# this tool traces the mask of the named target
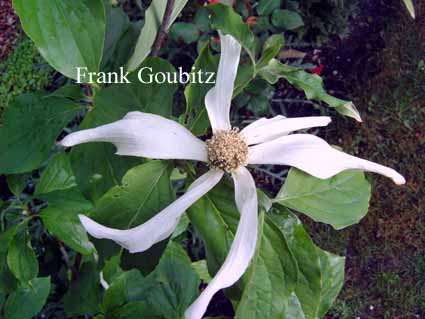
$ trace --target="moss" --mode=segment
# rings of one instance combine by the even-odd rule
[[[44,60],[40,55],[31,40],[26,37],[22,37],[16,44],[14,49],[6,59],[4,62],[0,63],[0,115],[3,110],[15,96],[19,95],[25,92],[35,91],[43,89],[51,83],[54,71]]]

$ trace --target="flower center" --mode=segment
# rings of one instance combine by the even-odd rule
[[[212,136],[212,138],[206,141],[208,153],[208,165],[212,168],[220,169],[227,172],[231,172],[241,166],[246,165],[248,154],[248,146],[243,137],[239,133],[238,128],[234,128],[229,131],[222,131]]]

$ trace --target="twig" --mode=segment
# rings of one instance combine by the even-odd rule
[[[252,167],[253,170],[267,175],[276,180],[277,180],[282,183],[285,181],[285,177],[284,176],[286,172],[287,174],[287,170],[282,170],[279,175],[279,173],[275,173],[270,170],[263,168],[256,166],[258,167]]]
[[[60,240],[57,240],[57,241],[59,248],[60,251],[62,255],[62,259],[63,259],[65,263],[68,268],[71,268],[70,260],[65,248],[63,244]]]
[[[151,52],[151,56],[155,57],[158,56],[160,50],[167,36],[171,17],[172,12],[174,5],[175,0],[168,0],[164,14],[162,23],[159,30],[156,38]]]
[[[82,259],[82,255],[79,253],[78,253],[75,258],[75,261],[71,271],[71,281],[75,281],[78,279],[80,267]]]
[[[276,99],[272,99],[272,102],[281,103],[281,102],[286,103],[298,103],[311,104],[315,104],[312,102],[307,100],[301,99],[294,99],[286,98],[282,99],[278,98]]]

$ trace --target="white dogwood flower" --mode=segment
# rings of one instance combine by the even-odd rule
[[[113,229],[101,225],[86,216],[79,216],[85,228],[93,237],[111,239],[133,253],[145,251],[158,242],[167,238],[172,234],[185,210],[215,186],[223,176],[225,172],[230,173],[234,180],[236,204],[240,213],[240,219],[236,234],[224,263],[207,287],[186,311],[185,319],[201,319],[213,295],[219,290],[233,285],[248,268],[256,247],[258,220],[257,196],[255,183],[245,165],[252,164],[276,164],[293,166],[318,178],[326,179],[348,169],[356,169],[378,173],[393,179],[396,184],[405,184],[404,178],[393,169],[349,155],[333,148],[321,138],[308,134],[287,135],[294,131],[307,128],[325,126],[330,122],[330,118],[322,116],[317,117],[289,118],[278,116],[270,119],[262,118],[249,125],[240,131],[231,127],[229,115],[233,90],[239,62],[241,47],[235,39],[228,35],[221,35],[221,53],[215,86],[206,95],[205,102],[213,133],[213,137],[205,142],[196,137],[184,127],[176,122],[157,115],[139,112],[130,112],[121,120],[92,129],[83,130],[71,134],[62,139],[61,144],[67,147],[88,142],[112,142],[117,148],[117,154],[136,156],[158,159],[180,159],[201,161],[207,163],[210,170],[192,183],[185,194],[142,225],[126,230]]]

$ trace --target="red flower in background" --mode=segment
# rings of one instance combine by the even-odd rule
[[[313,74],[321,75],[324,69],[324,65],[322,64],[320,64],[320,65],[315,68],[314,68],[311,70],[309,71]]]
[[[251,10],[251,6],[249,2],[247,1],[245,1],[245,6],[248,12],[252,11]]]
[[[250,26],[255,26],[257,22],[257,17],[255,16],[250,16],[246,19],[246,23]]]
[[[208,0],[208,2],[209,4],[218,3],[221,1],[219,0]]]

